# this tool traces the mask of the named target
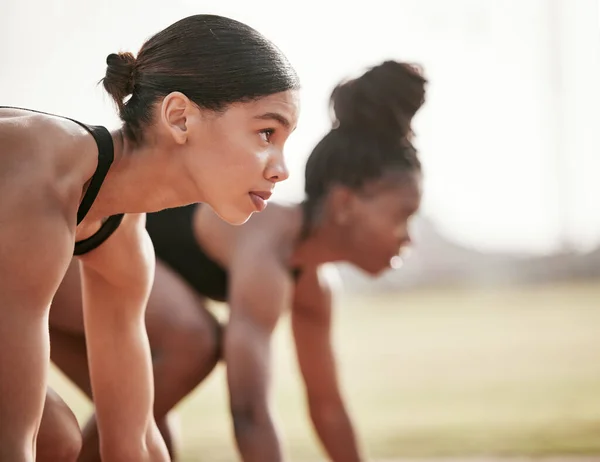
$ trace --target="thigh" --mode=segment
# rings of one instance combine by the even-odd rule
[[[49,327],[51,347],[51,358],[55,365],[91,399],[91,389],[88,366],[85,336],[79,267],[77,259],[72,259],[67,271],[54,297],[49,314]]]
[[[52,329],[53,327],[72,334],[84,334],[83,311],[81,285],[79,269],[79,263],[76,258],[73,258],[57,291],[54,296],[49,315],[49,323]]]
[[[206,298],[194,290],[183,278],[167,265],[158,260],[157,263],[154,283],[146,311],[146,325],[151,344],[158,342],[165,336],[174,331],[214,335],[218,335],[219,325],[216,319],[206,307]]]
[[[172,269],[161,261],[157,259],[155,274],[155,278],[145,314],[147,330],[151,341],[160,338],[166,327],[173,326],[188,326],[192,328],[201,324],[208,324],[212,327],[216,325],[215,317],[206,309],[206,299],[198,293],[178,274]],[[54,298],[50,312],[49,321],[51,329],[57,329],[65,333],[84,335],[83,313],[79,270],[77,261],[73,259]]]

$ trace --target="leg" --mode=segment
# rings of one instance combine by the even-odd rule
[[[154,360],[155,402],[155,415],[160,430],[167,443],[172,441],[166,417],[168,412],[186,395],[212,371],[219,359],[220,325],[204,307],[202,299],[169,268],[157,261],[155,281],[146,312],[146,323]],[[58,292],[53,305],[51,319],[52,360],[90,397],[91,392],[89,382],[82,317],[75,312],[81,311],[81,302],[77,299],[78,281],[68,275]],[[97,434],[95,420],[91,419],[86,425],[83,434],[84,442],[80,461],[99,461]],[[170,453],[173,448],[169,446]]]
[[[159,262],[157,265],[155,282],[148,306],[146,321],[154,358],[155,384],[156,395],[155,404],[155,414],[157,418],[162,418],[185,396],[190,392],[213,370],[220,358],[220,347],[221,327],[212,314],[205,308],[203,299],[196,294],[180,277],[169,268]]]
[[[87,354],[83,316],[80,275],[78,262],[73,259],[54,297],[49,317],[51,352],[51,359],[60,370],[71,380],[92,400],[92,394],[87,359]]]
[[[54,392],[51,388],[48,388],[41,422],[37,440],[37,456],[36,461],[41,462],[75,462],[79,454],[82,443],[81,432],[77,421],[74,415],[58,394]]]

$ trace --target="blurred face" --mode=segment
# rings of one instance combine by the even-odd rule
[[[340,203],[337,212],[337,221],[342,224],[343,251],[347,260],[369,273],[375,275],[391,267],[403,248],[411,243],[408,226],[410,219],[419,209],[421,198],[421,177],[419,173],[404,173],[368,184],[359,192],[348,192],[348,198]]]
[[[283,151],[286,140],[296,126],[299,113],[299,99],[297,90],[289,90],[248,102],[232,104],[220,113],[195,108],[186,118],[186,140],[181,153],[188,173],[196,186],[203,201],[210,205],[221,218],[232,224],[242,224],[255,212],[263,210],[277,182],[287,179],[289,174],[284,161]]]

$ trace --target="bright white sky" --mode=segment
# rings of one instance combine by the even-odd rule
[[[597,130],[599,117],[600,43],[598,0],[371,0],[361,5],[345,0],[310,2],[269,2],[181,0],[107,0],[100,2],[73,0],[3,0],[0,9],[0,104],[29,107],[65,115],[87,122],[112,126],[118,123],[113,107],[96,83],[104,74],[106,54],[120,50],[136,51],[145,38],[180,18],[195,13],[218,13],[249,23],[276,43],[296,67],[303,83],[301,125],[288,143],[287,153],[292,177],[276,194],[281,199],[301,199],[304,162],[312,147],[329,128],[327,101],[331,89],[341,79],[388,58],[421,62],[431,82],[427,104],[416,120],[418,143],[426,169],[424,213],[433,219],[448,238],[483,249],[546,252],[557,249],[564,242],[584,250],[600,241],[600,182],[600,135]]]

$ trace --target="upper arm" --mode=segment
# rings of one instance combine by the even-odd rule
[[[92,299],[97,302],[98,297],[122,302],[133,301],[133,305],[143,310],[153,282],[155,260],[152,244],[145,228],[145,214],[126,214],[121,224],[110,237],[97,248],[79,257],[81,265],[84,305]],[[119,305],[111,303],[105,304],[108,308]]]
[[[305,383],[308,398],[312,403],[328,401],[339,398],[339,387],[337,377],[336,364],[332,341],[332,313],[331,290],[326,280],[320,276],[316,270],[304,272],[297,284],[292,312],[292,326],[299,366]]]
[[[282,312],[289,303],[291,292],[291,278],[286,268],[273,252],[273,246],[260,244],[241,247],[236,253],[235,259],[230,269],[230,288],[229,301],[231,308],[231,313],[225,336],[225,356],[230,394],[230,404],[234,417],[258,417],[254,413],[264,409],[267,404],[271,357],[270,350],[271,335]]]
[[[9,168],[0,173],[0,289],[3,305],[19,304],[34,305],[43,308],[49,305],[71,259],[74,237],[74,220],[71,224],[64,213],[64,205],[53,193],[52,185],[40,180],[35,180],[35,171],[30,177],[24,178]]]

